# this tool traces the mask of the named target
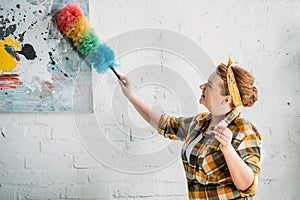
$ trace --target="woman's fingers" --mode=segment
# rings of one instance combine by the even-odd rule
[[[121,74],[119,74],[121,80],[118,80],[118,82],[121,87],[123,93],[129,100],[132,94],[130,93],[132,92],[131,89],[131,84],[127,77]]]
[[[129,85],[129,81],[127,77],[121,74],[119,74],[121,81],[121,82],[124,86],[128,86]]]
[[[125,76],[121,74],[118,75],[120,76],[121,80],[126,80],[124,81],[128,82],[128,78]]]
[[[214,130],[215,136],[215,137],[223,146],[227,146],[227,145],[231,144],[232,136],[232,132],[226,127],[218,127]]]
[[[122,82],[123,81],[118,80],[118,82],[122,89],[126,87]]]

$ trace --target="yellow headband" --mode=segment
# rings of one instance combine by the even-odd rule
[[[231,65],[233,63],[230,57],[228,60],[227,68],[228,66],[227,73],[227,82],[230,96],[232,97],[233,101],[233,105],[236,107],[242,106],[243,105],[241,99],[240,95],[236,82],[233,71]]]

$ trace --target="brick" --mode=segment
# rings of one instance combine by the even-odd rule
[[[134,177],[133,177],[128,174],[126,175],[121,172],[116,171],[111,169],[105,168],[101,170],[94,169],[90,169],[88,170],[90,183],[92,184],[96,184],[106,182],[108,182],[108,184],[113,184],[117,182],[125,182],[129,179],[130,180],[134,180]],[[124,177],[128,177],[128,179],[124,181]]]
[[[48,126],[40,125],[28,125],[30,126],[26,126],[25,130],[26,140],[36,140],[40,141],[45,140],[50,138],[50,133],[49,128]]]
[[[63,188],[51,187],[30,187],[28,188],[21,187],[17,188],[17,193],[18,199],[33,199],[37,200],[46,199],[59,199],[61,194],[61,191],[62,193],[64,189]]]
[[[160,188],[158,184],[150,184],[145,181],[142,184],[137,182],[130,181],[122,183],[116,184],[115,183],[112,187],[114,197],[144,197],[157,196],[161,194],[161,192]],[[147,185],[146,187],[144,186]]]
[[[124,141],[128,140],[129,137],[128,137],[127,133],[122,132],[120,129],[121,128],[115,127],[109,127],[104,129],[104,133],[108,141]]]
[[[0,113],[0,126],[6,126],[4,125],[12,126],[16,126],[18,122],[18,118],[16,113]]]
[[[77,135],[76,131],[73,124],[69,126],[67,124],[65,125],[58,125],[52,126],[50,130],[51,130],[51,139],[55,140],[59,140],[73,138]]]
[[[171,200],[169,199],[176,200],[186,200],[188,198],[187,195],[169,195],[171,196],[165,195],[167,196],[159,196],[145,197],[142,199],[147,200]]]
[[[77,199],[85,199],[92,198],[96,199],[97,198],[101,199],[104,198],[108,198],[108,200],[111,196],[109,187],[103,184],[98,184],[97,186],[75,187],[67,187],[66,196],[67,200],[68,198]]]
[[[25,157],[25,168],[28,169],[44,169],[42,170],[49,169],[47,170],[52,169],[71,168],[72,166],[72,159],[70,156],[66,155],[45,154],[32,154]]]
[[[87,154],[76,154],[74,155],[73,156],[73,167],[77,169],[102,169],[103,166],[102,165],[99,161],[95,160],[97,159],[91,156],[93,155]]]
[[[73,116],[73,114],[71,113],[37,113],[36,116],[35,123],[38,125],[54,125],[67,126],[72,127],[74,123]]]
[[[7,200],[14,200],[18,199],[16,198],[17,196],[15,192],[15,188],[10,187],[6,187],[0,186],[0,199]]]
[[[187,187],[187,183],[184,181],[181,182],[173,183],[172,182],[168,183],[156,183],[161,185],[160,190],[161,190],[161,194],[165,195],[176,196],[178,195],[187,196],[187,191],[188,191]]]
[[[153,172],[153,176],[158,178],[159,181],[170,182],[185,182],[186,179],[184,170],[182,164],[181,159],[178,159],[175,163],[170,166],[163,168],[160,170]],[[173,175],[176,174],[176,176]]]
[[[45,140],[41,142],[41,150],[43,153],[66,154],[81,153],[85,152],[85,151],[80,142],[81,141],[75,140],[73,137],[72,139],[66,140]]]
[[[18,125],[28,126],[33,125],[35,125],[36,117],[39,114],[37,113],[17,113],[17,119]]]
[[[24,165],[25,158],[20,155],[12,154],[8,154],[0,153],[0,159],[1,167],[0,169],[3,168],[2,170],[9,171],[17,171],[24,170],[25,164]]]
[[[127,199],[134,200],[171,200],[169,199],[176,200],[187,200],[187,196],[186,195],[182,196],[181,195],[179,196],[174,195],[170,196],[159,196],[143,197],[140,196],[136,197],[117,197],[112,199],[117,200],[129,200]]]
[[[5,134],[5,138],[8,140],[20,140],[24,139],[25,136],[24,131],[24,126],[6,126],[2,128],[3,133]]]
[[[40,172],[38,172],[30,170],[25,170],[23,171],[8,171],[4,173],[3,184],[8,184],[17,186],[20,185],[38,185],[41,183],[41,179]]]
[[[14,154],[28,154],[35,153],[39,152],[40,147],[39,146],[39,141],[20,140],[11,140],[1,139],[0,137],[0,142],[1,150],[3,153]]]
[[[106,139],[104,134],[100,130],[98,125],[92,126],[80,125],[79,129],[78,127],[78,132],[76,134],[76,139],[78,139],[85,144],[88,142],[92,142],[101,141],[107,142],[107,139]]]
[[[88,183],[89,182],[88,178],[88,174],[87,171],[82,170],[70,169],[52,169],[50,170],[49,170],[42,172],[42,184],[50,186],[55,186],[60,185],[64,186],[69,185],[83,185]]]

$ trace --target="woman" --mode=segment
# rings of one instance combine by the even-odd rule
[[[261,137],[254,126],[239,113],[240,106],[248,107],[252,106],[257,99],[257,89],[253,86],[254,78],[249,72],[238,66],[231,66],[232,63],[230,58],[227,65],[221,63],[217,68],[210,76],[207,83],[200,85],[202,93],[199,103],[204,105],[209,111],[209,113],[201,113],[193,117],[188,118],[182,117],[175,117],[152,110],[135,96],[131,92],[131,83],[126,77],[121,75],[121,79],[126,81],[126,85],[119,81],[121,87],[124,94],[144,119],[152,126],[157,129],[159,133],[171,139],[178,139],[184,141],[182,152],[182,160],[186,175],[188,186],[188,195],[190,199],[204,199],[208,200],[227,199],[251,199],[255,195],[260,173],[260,161]]]

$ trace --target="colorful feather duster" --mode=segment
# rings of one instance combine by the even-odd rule
[[[114,61],[115,57],[114,58],[114,53],[105,43],[101,43],[92,27],[90,25],[87,20],[78,6],[74,4],[70,4],[62,9],[57,15],[57,23],[60,30],[65,36],[71,40],[73,45],[79,53],[91,63],[98,73],[104,73],[109,67],[121,81],[119,74],[113,69],[116,65]]]

